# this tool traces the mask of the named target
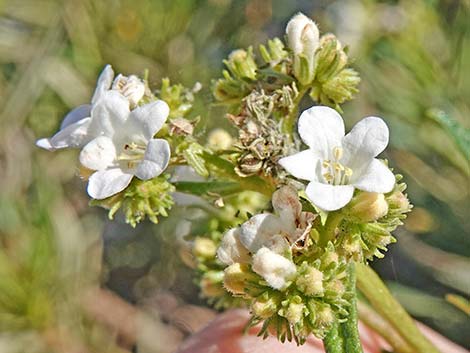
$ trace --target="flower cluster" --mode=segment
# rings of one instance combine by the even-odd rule
[[[48,150],[78,147],[82,174],[88,178],[88,194],[93,198],[92,204],[108,208],[110,217],[122,209],[128,223],[134,226],[145,218],[157,224],[159,216],[166,216],[176,199],[183,206],[198,208],[203,215],[194,233],[181,235],[183,261],[194,269],[203,296],[218,308],[244,305],[250,308],[252,316],[249,326],[262,323],[260,335],[276,334],[280,340],[294,340],[301,345],[311,333],[323,339],[334,327],[355,321],[355,263],[366,263],[376,257],[382,257],[389,244],[395,241],[392,233],[411,209],[401,177],[392,173],[387,161],[376,158],[388,146],[389,130],[382,118],[368,117],[359,121],[347,135],[339,105],[352,98],[359,81],[357,73],[348,66],[348,55],[332,33],[321,36],[314,22],[300,13],[291,19],[286,28],[286,44],[276,38],[259,48],[263,63],[258,62],[252,48],[233,51],[224,63],[227,68],[213,86],[213,97],[227,108],[227,116],[238,131],[234,139],[224,130],[215,130],[204,143],[198,140],[205,132],[194,132],[200,116],[189,118],[199,83],[191,90],[163,78],[160,89],[152,92],[146,81],[134,76],[115,76],[111,66],[106,66],[99,78],[91,103],[74,109],[66,116],[55,136],[37,141],[38,146]],[[298,114],[299,104],[307,94],[318,104]],[[183,180],[177,176],[180,169],[190,170],[191,178]]]
[[[120,207],[124,209],[127,222],[134,225],[146,216],[157,223],[157,214],[166,215],[166,211],[173,203],[170,194],[174,189],[164,177],[160,177],[169,164],[171,152],[168,140],[154,137],[164,126],[169,115],[169,107],[165,101],[157,99],[148,91],[146,82],[133,75],[127,77],[120,74],[115,77],[111,66],[107,65],[98,79],[95,91],[90,104],[79,106],[66,115],[57,133],[50,138],[37,140],[37,146],[51,151],[66,148],[80,148],[79,160],[81,167],[81,174],[88,179],[87,193],[94,199],[93,203],[110,209],[110,218]]]
[[[291,186],[283,186],[272,195],[272,205],[274,212],[256,214],[240,226],[228,230],[222,239],[217,252],[218,260],[228,266],[224,271],[224,287],[230,292],[245,299],[252,312],[252,324],[264,322],[260,334],[265,335],[272,331],[281,339],[292,339],[301,344],[311,332],[322,339],[335,323],[347,320],[349,307],[348,298],[352,295],[347,289],[347,268],[355,262],[366,262],[375,256],[382,257],[387,245],[395,240],[391,234],[411,208],[404,192],[405,185],[396,182],[401,176],[395,177],[386,164],[375,157],[388,145],[388,128],[381,118],[373,117],[362,119],[346,136],[342,118],[335,110],[324,106],[315,106],[301,113],[298,124],[298,134],[309,149],[279,159],[279,163],[292,177],[309,181],[304,190],[298,191]],[[299,199],[299,193],[306,196],[309,203],[302,205]]]

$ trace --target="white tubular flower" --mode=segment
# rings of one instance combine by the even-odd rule
[[[256,253],[253,258],[253,262],[252,267],[253,271],[263,277],[272,288],[280,290],[284,289],[287,285],[289,280],[292,279],[296,272],[296,267],[294,263],[286,258],[265,247],[261,247]]]
[[[220,261],[228,265],[232,265],[234,263],[248,263],[250,260],[249,252],[241,243],[239,238],[240,232],[240,228],[233,228],[225,233],[220,246],[217,251],[217,256]]]
[[[96,87],[90,104],[82,105],[74,109],[67,114],[61,124],[60,129],[53,137],[40,139],[36,143],[37,146],[51,151],[64,148],[80,148],[102,133],[96,129],[88,130],[92,119],[91,112],[93,108],[105,95],[111,89],[117,91],[127,98],[131,107],[135,106],[142,97],[144,93],[145,89],[143,82],[134,76],[127,77],[120,75],[117,76],[113,85],[114,71],[110,65],[106,65],[98,79]],[[100,117],[95,115],[96,120]]]
[[[318,28],[312,20],[300,12],[289,21],[286,28],[286,32],[288,44],[294,54],[294,73],[301,83],[306,84],[310,83],[313,78],[315,53],[319,46],[320,41]],[[302,67],[301,56],[305,59],[307,64],[306,67]]]
[[[385,193],[389,192],[393,189],[395,182],[395,177],[386,165],[377,159],[375,157],[385,149],[389,140],[389,130],[382,118],[368,117],[358,122],[346,136],[343,119],[334,109],[323,106],[315,106],[303,112],[299,118],[298,127],[299,134],[305,144],[311,148],[288,157],[282,158],[279,162],[282,167],[295,177],[310,181],[306,189],[306,193],[311,202],[322,210],[329,211],[337,210],[348,204],[352,197],[355,188],[368,192]]]
[[[296,265],[286,257],[291,253],[291,249],[299,246],[303,241],[310,231],[315,216],[311,213],[302,211],[296,190],[289,186],[285,186],[274,192],[272,202],[276,214],[266,213],[255,215],[239,227],[231,229],[225,233],[217,253],[219,260],[228,265],[236,263],[251,263],[253,270],[265,279],[269,285],[276,289],[282,289],[287,284],[288,280],[296,271]]]
[[[103,199],[111,196],[123,190],[127,187],[134,175],[143,180],[151,179],[161,174],[167,166],[170,158],[170,147],[166,140],[153,138],[163,125],[168,117],[169,111],[168,105],[162,101],[153,102],[139,107],[131,111],[129,107],[129,101],[121,94],[115,91],[109,91],[104,93],[102,98],[95,105],[91,113],[91,121],[88,127],[89,135],[97,136],[85,145],[80,154],[80,161],[83,166],[96,172],[90,176],[87,190],[89,195],[96,199]]]

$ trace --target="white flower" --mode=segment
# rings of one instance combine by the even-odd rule
[[[80,161],[83,166],[96,172],[90,176],[87,190],[89,195],[96,199],[104,199],[121,191],[127,187],[134,175],[143,180],[151,179],[161,174],[168,164],[170,156],[170,147],[166,140],[153,138],[163,125],[168,117],[169,111],[168,105],[162,101],[157,101],[138,107],[131,111],[129,107],[129,101],[121,94],[115,91],[108,91],[95,105],[91,113],[91,121],[88,127],[88,136],[97,136],[85,145],[80,154]]]
[[[228,265],[235,263],[252,263],[253,270],[264,278],[273,288],[281,289],[295,271],[296,265],[284,256],[289,256],[292,249],[302,242],[310,231],[314,217],[310,212],[303,212],[298,198],[297,191],[287,185],[274,192],[272,202],[276,214],[266,213],[255,215],[239,227],[231,229],[225,233],[217,253],[219,260]],[[250,254],[255,254],[251,260]],[[274,261],[271,265],[269,261]]]
[[[343,119],[334,109],[322,106],[315,106],[303,112],[299,118],[298,127],[299,134],[305,144],[311,148],[288,157],[282,158],[279,162],[289,173],[298,178],[310,181],[306,189],[306,194],[313,204],[326,211],[331,211],[339,209],[346,205],[351,200],[355,188],[368,192],[385,193],[392,191],[396,178],[386,165],[377,159],[375,157],[385,149],[389,140],[389,134],[388,127],[382,119],[375,117],[368,117],[358,122],[346,136]]]
[[[275,289],[284,289],[288,283],[289,280],[292,279],[296,272],[296,267],[294,263],[286,258],[265,247],[263,247],[257,251],[253,258],[253,262],[252,267],[253,271],[262,276],[271,287]]]
[[[144,83],[134,76],[127,77],[120,75],[117,76],[113,84],[114,72],[110,65],[106,65],[104,69],[98,78],[96,87],[90,104],[82,105],[74,109],[67,114],[61,124],[60,129],[53,137],[40,139],[36,143],[37,146],[51,151],[64,148],[79,148],[83,146],[94,138],[100,135],[102,132],[95,129],[89,129],[92,119],[92,111],[94,106],[111,90],[117,91],[126,97],[132,108],[143,96],[145,89]],[[99,114],[94,114],[94,119],[100,119]]]

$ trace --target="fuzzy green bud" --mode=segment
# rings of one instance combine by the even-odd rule
[[[351,220],[359,222],[369,222],[374,221],[386,215],[388,211],[388,204],[385,198],[384,194],[371,192],[366,192],[362,191],[357,194],[350,202],[347,207],[346,213]]]
[[[196,257],[200,257],[208,259],[216,257],[215,256],[217,251],[217,247],[213,240],[212,240],[208,238],[201,237],[197,237],[194,241],[193,250],[193,252]]]
[[[408,212],[410,209],[410,203],[407,197],[403,192],[399,191],[395,191],[385,199],[387,200],[390,209],[394,209],[400,211],[401,213]]]
[[[320,47],[316,56],[316,68],[315,73],[317,81],[322,83],[327,81],[335,76],[345,68],[348,62],[348,57],[342,48],[340,43],[333,34],[325,34],[320,40]]]
[[[251,309],[254,315],[263,319],[266,319],[270,317],[276,313],[278,304],[276,299],[271,296],[266,296],[266,298],[261,297],[256,299],[253,303],[251,307]]]
[[[322,294],[324,290],[323,285],[323,273],[317,269],[311,266],[304,262],[301,266],[298,272],[298,276],[295,282],[300,291],[309,296],[318,296]]]
[[[332,310],[329,306],[322,306],[316,313],[316,323],[319,328],[326,328],[332,325],[335,320],[335,316]]]
[[[254,60],[252,49],[251,46],[247,51],[242,49],[238,49],[231,52],[228,58],[228,60],[224,60],[224,63],[233,75],[239,78],[247,78],[252,80],[256,79],[257,66]]]
[[[293,325],[300,322],[302,320],[305,308],[305,305],[301,303],[290,302],[288,307],[285,313],[285,316],[289,323]]]

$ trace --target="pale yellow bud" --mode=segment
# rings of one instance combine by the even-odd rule
[[[311,296],[317,296],[322,294],[324,289],[323,286],[323,273],[313,267],[310,266],[303,268],[301,272],[296,280],[296,284],[299,289],[305,294]]]
[[[286,318],[291,324],[295,324],[301,321],[303,317],[303,314],[305,306],[303,304],[299,303],[295,303],[291,302],[289,305],[287,310],[285,314]]]
[[[248,280],[253,279],[253,275],[249,269],[249,265],[245,264],[235,263],[226,268],[224,272],[224,285],[225,289],[234,294],[244,294],[246,285]]]
[[[335,319],[334,314],[331,308],[325,306],[316,312],[316,322],[318,326],[323,327],[327,327],[331,325],[334,321]]]
[[[217,247],[215,243],[210,239],[201,237],[197,237],[194,241],[193,252],[195,256],[200,257],[207,258],[211,258],[215,257],[217,251]]]
[[[390,208],[397,209],[403,212],[409,211],[410,207],[410,203],[406,195],[399,191],[395,191],[389,196],[387,198],[388,203]]]
[[[233,140],[230,134],[226,131],[222,129],[218,128],[213,130],[209,133],[208,139],[208,143],[209,147],[215,150],[224,150],[228,149],[232,146]]]
[[[348,210],[347,212],[350,217],[360,222],[369,222],[374,221],[386,215],[388,211],[388,204],[383,194],[370,192],[361,192],[356,196],[354,197],[348,206]]]
[[[271,298],[270,298],[266,300],[257,300],[252,304],[251,309],[254,315],[261,318],[265,319],[270,317],[276,313],[277,309],[277,305],[275,301]]]

